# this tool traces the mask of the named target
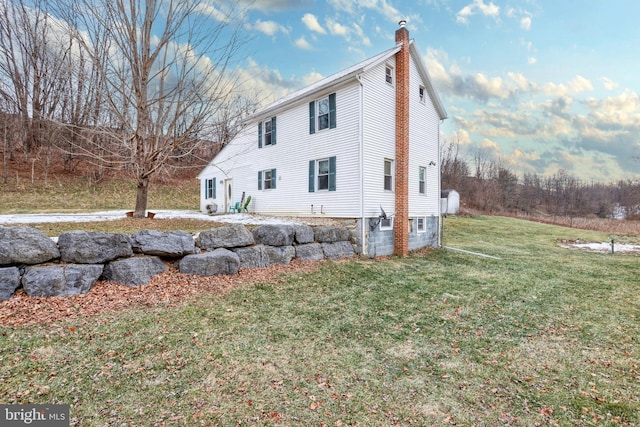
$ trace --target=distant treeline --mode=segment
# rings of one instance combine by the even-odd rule
[[[462,205],[468,208],[480,210],[485,212],[533,215],[548,215],[574,217],[622,218],[640,220],[640,180],[622,180],[606,184],[600,183],[586,182],[562,170],[550,176],[544,176],[533,173],[526,173],[520,176],[513,172],[505,162],[488,158],[478,154],[470,162],[459,158],[456,145],[445,145],[442,150],[441,163],[442,189],[455,189],[460,195]]]

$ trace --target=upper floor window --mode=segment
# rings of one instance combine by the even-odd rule
[[[388,159],[384,159],[384,190],[389,191],[393,191],[393,176],[392,172],[393,170],[393,160]]]
[[[385,68],[385,80],[387,84],[393,85],[393,67],[392,67],[389,65],[388,64]]]
[[[426,192],[426,167],[419,167],[419,193],[421,194],[425,194]]]
[[[205,198],[210,199],[215,199],[216,197],[216,187],[215,185],[216,179],[214,178],[210,179],[206,179],[205,182]]]
[[[309,133],[313,135],[316,131],[320,131],[326,129],[331,129],[336,127],[336,94],[334,93],[326,97],[309,103]]]
[[[269,169],[258,172],[258,190],[269,189],[276,189],[276,179],[277,175],[276,173],[276,169]]]
[[[425,103],[425,88],[424,86],[420,86],[419,89],[419,100],[421,103]]]
[[[265,121],[258,124],[258,138],[259,148],[262,148],[263,146],[276,145],[276,117],[273,117],[269,120]]]

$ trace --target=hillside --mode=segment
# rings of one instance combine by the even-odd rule
[[[115,170],[103,169],[100,173],[97,168],[86,163],[76,163],[71,167],[53,154],[45,158],[39,156],[26,159],[18,156],[13,160],[4,161],[0,152],[3,167],[0,182],[0,213],[17,213],[64,212],[121,209],[133,209],[135,202],[135,182],[131,174],[124,170]],[[195,178],[203,166],[203,161],[195,164],[173,166],[152,181],[149,196],[149,209],[197,209],[199,204],[199,184]]]

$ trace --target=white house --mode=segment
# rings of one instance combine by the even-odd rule
[[[346,224],[353,224],[352,231],[357,252],[374,256],[395,253],[404,256],[411,250],[426,246],[439,246],[440,219],[439,126],[447,114],[405,25],[402,20],[396,34],[396,45],[386,51],[284,97],[251,117],[243,131],[218,153],[198,176],[201,183],[201,211],[206,212],[208,206],[217,206],[217,212],[228,212],[244,194],[252,197],[249,211],[263,214],[295,216],[319,216],[343,219]]]

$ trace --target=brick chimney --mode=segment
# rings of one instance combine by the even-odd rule
[[[403,257],[408,255],[409,225],[408,217],[409,212],[409,110],[410,82],[409,78],[410,70],[409,32],[406,28],[406,20],[399,21],[400,28],[395,33],[396,44],[402,46],[400,51],[396,55],[396,95],[395,156],[395,204],[394,249],[395,254]]]

